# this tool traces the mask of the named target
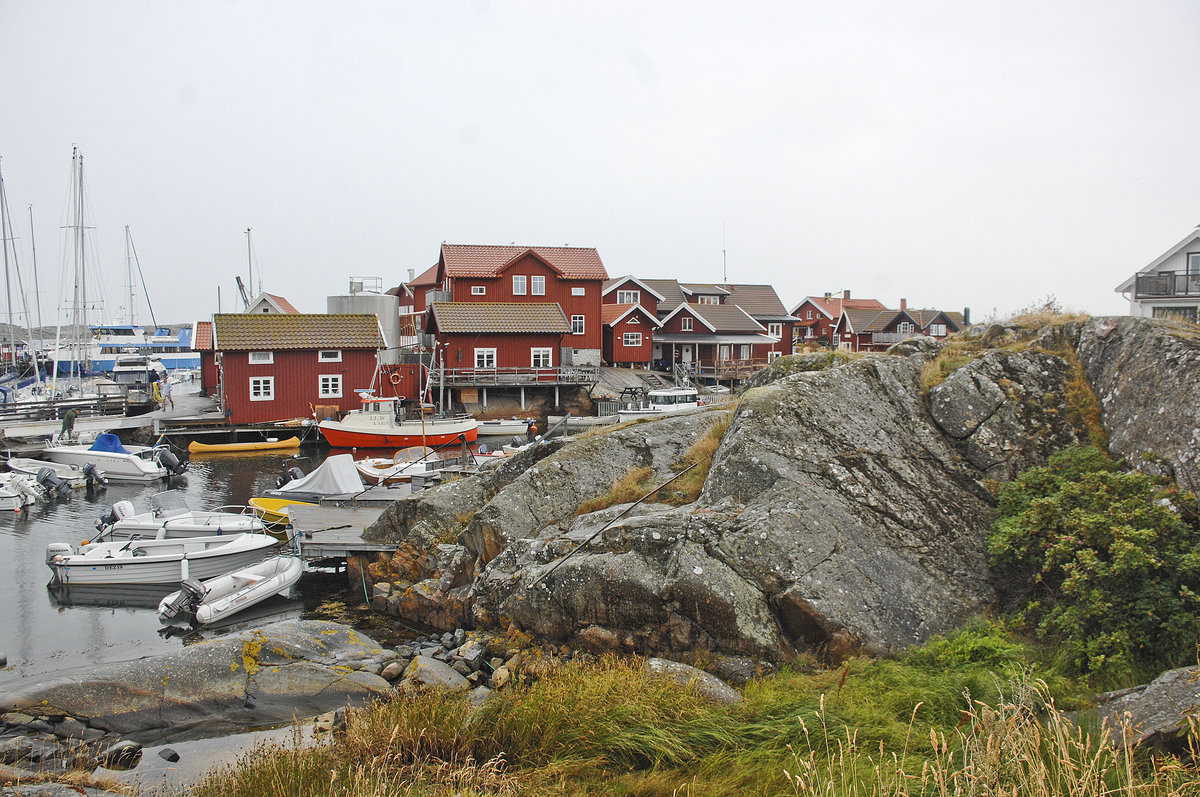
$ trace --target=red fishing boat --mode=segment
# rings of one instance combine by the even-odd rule
[[[478,422],[470,416],[443,416],[428,414],[421,408],[414,409],[414,417],[408,417],[401,397],[378,397],[367,394],[362,396],[362,409],[349,411],[342,420],[323,420],[318,423],[318,427],[332,447],[391,448],[419,445],[426,446],[438,446],[458,440],[475,441],[478,435]]]

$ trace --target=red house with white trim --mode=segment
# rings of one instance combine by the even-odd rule
[[[876,299],[852,299],[848,289],[839,295],[825,293],[822,297],[808,296],[791,310],[791,315],[799,319],[793,329],[793,349],[805,343],[811,343],[826,346],[836,346],[834,329],[838,324],[844,310],[865,310],[882,311],[887,308]]]
[[[603,359],[606,364],[614,366],[638,366],[649,367],[653,351],[653,333],[661,324],[652,312],[638,304],[604,304],[602,310],[604,325]]]

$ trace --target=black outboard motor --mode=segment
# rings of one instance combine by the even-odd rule
[[[276,487],[281,488],[286,484],[290,482],[304,477],[305,475],[302,469],[296,466],[294,466],[284,471],[285,472],[280,476],[276,478]]]
[[[154,461],[159,465],[167,470],[170,475],[174,476],[183,474],[187,468],[186,462],[182,462],[169,450],[164,448],[155,450],[154,457]]]
[[[96,485],[108,485],[108,480],[103,471],[99,469],[92,463],[88,462],[83,465],[82,472],[86,479],[86,486],[90,488]]]
[[[44,467],[38,470],[36,477],[36,481],[46,489],[48,494],[52,490],[60,497],[65,498],[71,496],[71,487],[62,479],[50,467]]]
[[[181,582],[178,594],[172,601],[163,604],[159,612],[161,619],[172,619],[182,614],[194,614],[195,610],[204,599],[206,592],[205,588],[198,580],[188,579]]]

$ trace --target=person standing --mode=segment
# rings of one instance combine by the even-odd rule
[[[170,409],[174,410],[174,405],[171,385],[169,377],[163,377],[161,383],[161,389],[164,411],[168,404],[170,405]]]
[[[73,435],[73,426],[78,413],[74,408],[70,408],[63,417],[60,435],[60,439],[70,439]]]

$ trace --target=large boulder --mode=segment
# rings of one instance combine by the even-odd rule
[[[89,726],[115,732],[136,740],[157,742],[217,735],[252,727],[288,722],[295,717],[314,716],[388,690],[388,682],[368,671],[389,655],[378,643],[346,626],[322,621],[291,621],[199,643],[166,655],[63,671],[39,680],[5,685],[4,711],[62,714],[88,720]]]
[[[1129,745],[1151,744],[1158,747],[1186,754],[1190,726],[1200,718],[1200,670],[1193,666],[1164,672],[1151,683],[1118,692],[1098,696],[1095,714],[1111,731],[1114,743]]]
[[[1126,458],[1130,465],[1149,473],[1174,478],[1182,488],[1200,493],[1200,328],[1179,322],[1130,317],[1089,319],[1078,328],[1077,350],[1083,369],[1101,404],[1110,453]]]

